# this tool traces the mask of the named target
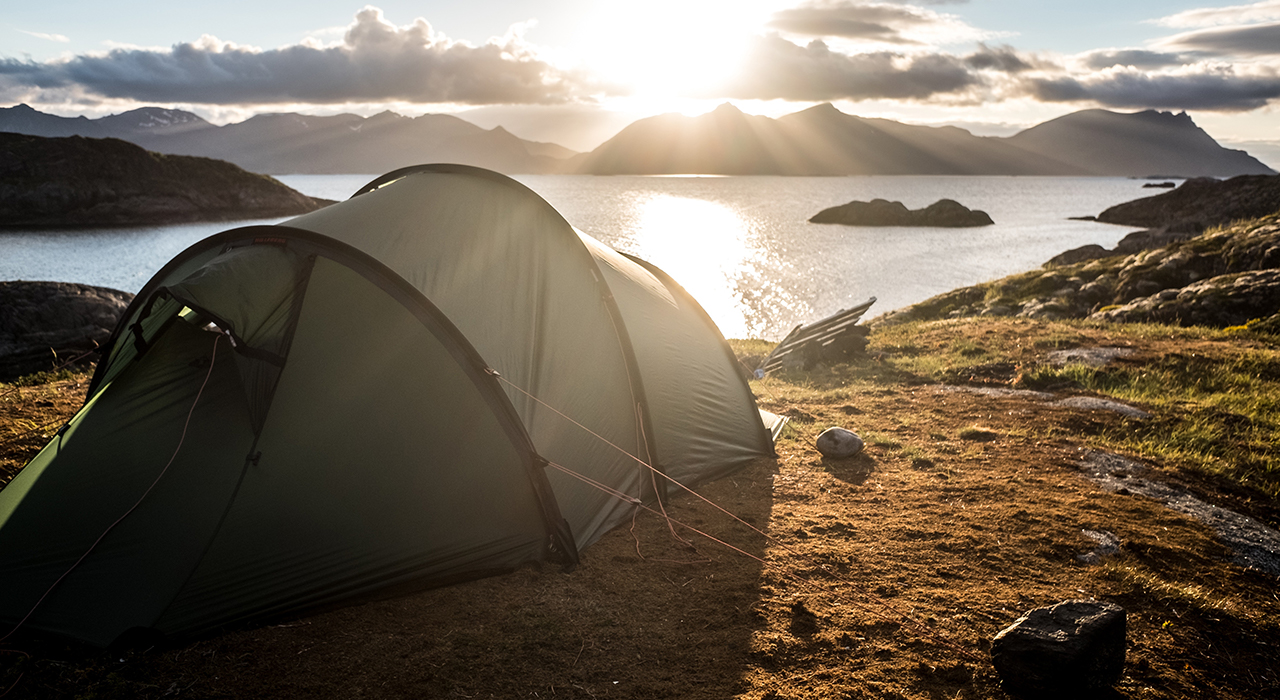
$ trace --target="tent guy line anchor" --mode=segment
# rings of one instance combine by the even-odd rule
[[[828,565],[813,560],[741,518],[605,438],[566,414],[501,376],[496,371],[492,373],[502,382],[587,432],[601,441],[674,484],[690,494],[758,534],[795,557],[811,561],[817,568],[843,583],[854,584]],[[755,561],[766,567],[773,568],[784,576],[795,579],[803,585],[819,592],[824,590],[816,583],[780,565],[772,563],[667,514],[664,507],[661,513],[646,505],[639,499],[611,488],[562,465],[547,460],[547,465],[584,482],[608,494],[664,519],[671,529],[676,524]],[[879,605],[883,610],[855,601],[846,601],[847,604],[886,620],[906,622],[924,636],[974,662],[982,662],[986,660],[945,637],[942,633],[915,618],[910,611],[905,612],[880,598]],[[892,615],[883,612],[887,609]],[[899,620],[893,620],[895,614]]]

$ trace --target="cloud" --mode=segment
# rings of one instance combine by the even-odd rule
[[[1280,20],[1280,0],[1265,0],[1257,3],[1216,8],[1202,8],[1185,11],[1156,20],[1153,22],[1163,26],[1185,28],[1244,24]]]
[[[1176,35],[1159,42],[1163,46],[1218,55],[1243,56],[1280,56],[1280,22],[1276,23],[1208,29]]]
[[[1129,66],[1150,69],[1171,67],[1186,64],[1186,59],[1180,55],[1171,53],[1140,49],[1107,49],[1085,53],[1080,58],[1082,63],[1085,67],[1096,70],[1100,70],[1116,66]]]
[[[149,102],[206,104],[341,103],[385,100],[418,103],[503,104],[553,104],[589,99],[592,94],[610,91],[579,73],[562,70],[539,58],[535,49],[524,40],[519,27],[481,46],[453,41],[438,33],[422,18],[404,27],[389,23],[378,8],[367,6],[359,11],[340,42],[325,46],[315,39],[273,50],[239,46],[209,36],[162,51],[147,49],[115,49],[101,55],[85,55],[44,63],[11,59],[0,60],[0,81],[15,89],[25,87],[61,90],[78,90],[108,98],[123,98]]]
[[[981,70],[992,70],[1005,73],[1018,73],[1030,70],[1034,67],[1031,63],[1019,56],[1011,46],[1004,46],[992,48],[980,43],[980,50],[964,58],[964,62],[968,67]]]
[[[859,0],[814,0],[798,6],[776,12],[766,26],[787,34],[823,38],[831,38],[896,45],[916,45],[930,43],[956,43],[994,36],[974,29],[955,16],[939,13],[911,5]]]
[[[1022,86],[1028,95],[1045,102],[1094,102],[1105,106],[1122,108],[1227,111],[1246,111],[1262,107],[1269,101],[1280,97],[1280,76],[1271,71],[1250,75],[1238,75],[1230,72],[1214,71],[1173,74],[1148,74],[1132,68],[1115,68],[1083,79],[1071,76],[1035,77],[1025,81]]]
[[[788,33],[819,37],[838,37],[901,44],[914,44],[919,43],[902,35],[903,30],[933,23],[932,13],[926,13],[913,7],[882,4],[862,4],[854,2],[833,2],[808,4],[775,13],[768,26]]]
[[[979,81],[962,59],[943,54],[908,56],[887,51],[855,54],[845,54],[833,51],[822,41],[815,40],[802,47],[773,34],[755,38],[739,78],[726,88],[722,96],[739,99],[778,99],[808,101],[887,99],[922,100],[938,94],[959,93]]]
[[[36,38],[61,43],[67,43],[71,41],[67,36],[59,34],[55,34],[22,30],[17,30],[20,32]]]

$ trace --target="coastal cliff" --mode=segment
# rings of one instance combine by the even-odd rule
[[[283,217],[308,213],[331,202],[303,195],[276,180],[215,159],[154,153],[122,140],[77,137],[51,138],[0,132],[0,228],[138,225]]]

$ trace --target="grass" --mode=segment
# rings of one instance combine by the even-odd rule
[[[759,397],[784,403],[848,401],[852,393],[923,383],[999,385],[1069,394],[1095,395],[1138,406],[1155,415],[1153,419],[1103,431],[1093,438],[1098,446],[1134,454],[1242,490],[1249,496],[1274,503],[1280,496],[1280,355],[1276,337],[1252,325],[1221,330],[1151,324],[1103,324],[1081,321],[1042,322],[1021,318],[927,320],[875,328],[866,361],[774,376],[754,384]],[[1079,364],[1053,365],[1046,358],[1052,350],[1092,346],[1143,347],[1141,353],[1096,367]],[[768,350],[757,341],[732,341],[735,349],[760,354]],[[965,441],[984,440],[981,427],[973,426],[958,436]],[[869,444],[892,437],[871,436]]]

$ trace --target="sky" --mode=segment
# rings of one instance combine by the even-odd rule
[[[729,101],[747,113],[777,117],[828,101],[845,113],[930,125],[956,125],[980,135],[1004,135],[1080,109],[1184,111],[1223,145],[1245,148],[1274,166],[1280,163],[1280,0],[1238,3],[1203,0],[920,0],[652,0],[617,2],[582,0],[378,0],[366,5],[346,0],[221,0],[215,4],[146,0],[48,0],[0,6],[0,107],[22,103],[59,115],[97,117],[150,105],[188,110],[220,125],[265,112],[455,114],[486,128],[500,125],[519,136],[588,151],[637,118],[669,112],[697,115]]]

